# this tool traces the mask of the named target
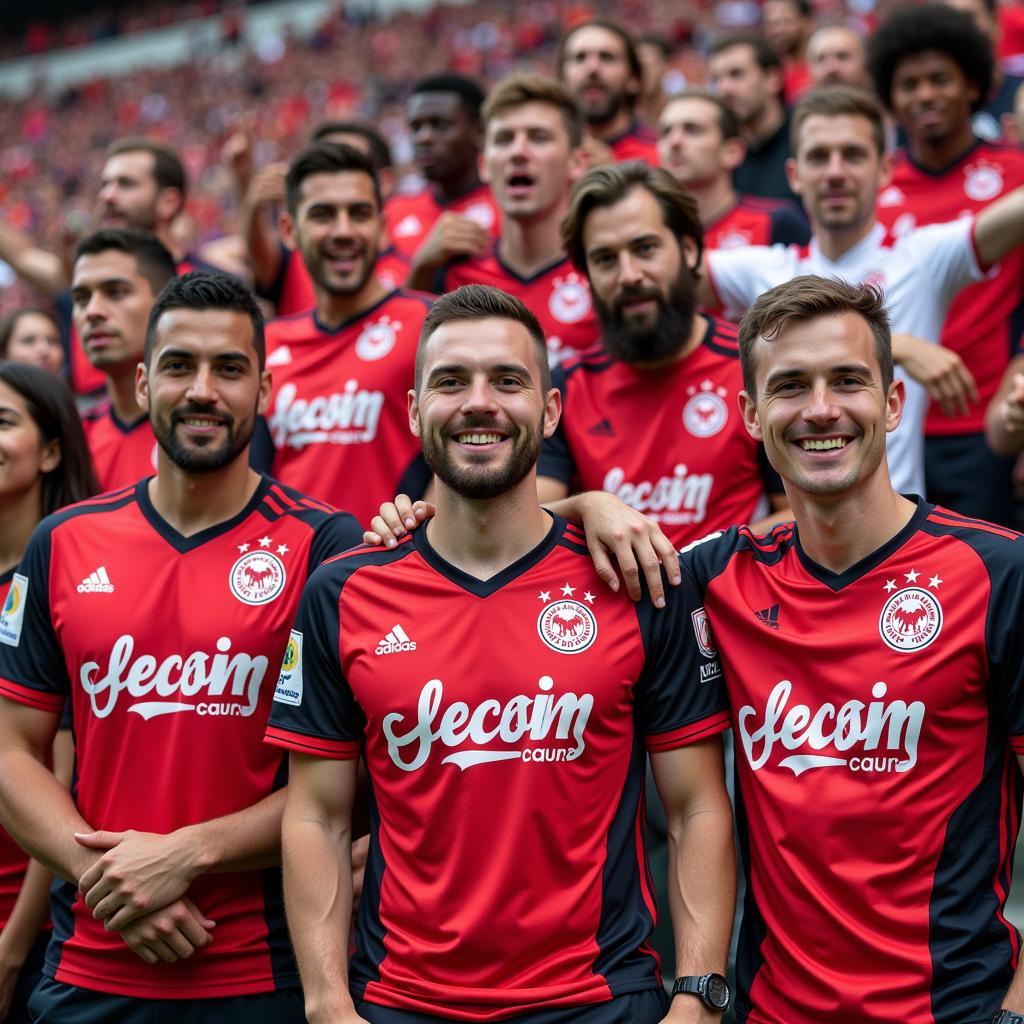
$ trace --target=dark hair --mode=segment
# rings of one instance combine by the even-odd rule
[[[761,294],[741,320],[739,334],[739,348],[744,389],[752,398],[756,398],[756,372],[754,346],[759,338],[769,342],[775,339],[786,324],[851,313],[859,314],[867,323],[874,337],[876,357],[880,367],[882,388],[887,391],[894,374],[891,341],[890,321],[882,290],[872,285],[861,284],[853,285],[837,278],[803,275],[792,279]]]
[[[326,137],[335,134],[345,134],[359,137],[366,141],[371,159],[377,171],[394,166],[391,148],[383,136],[371,125],[363,121],[351,120],[335,120],[320,123],[313,132],[311,142],[331,141]]]
[[[636,188],[646,189],[658,202],[664,223],[678,239],[689,236],[697,246],[699,268],[704,246],[704,237],[695,199],[666,168],[652,166],[641,159],[591,168],[573,188],[568,211],[560,226],[563,247],[577,269],[586,272],[586,254],[583,238],[585,222],[594,209],[615,205]]]
[[[643,69],[633,36],[619,23],[610,19],[597,17],[588,19],[575,24],[566,31],[559,42],[556,54],[556,67],[559,78],[563,78],[563,69],[568,43],[572,36],[582,29],[594,27],[603,29],[617,36],[623,44],[626,58],[631,75],[642,83]],[[637,98],[635,94],[630,97],[634,103]]]
[[[117,155],[133,152],[145,152],[153,157],[153,176],[158,189],[175,188],[180,192],[183,204],[187,191],[187,179],[183,163],[175,151],[161,144],[142,137],[127,137],[113,142],[105,153],[107,159]]]
[[[584,125],[583,116],[575,100],[565,87],[556,80],[532,73],[514,72],[502,79],[493,87],[482,109],[484,120],[488,122],[497,115],[530,102],[546,104],[561,112],[571,146],[576,147],[582,142]]]
[[[879,155],[885,154],[885,124],[882,110],[873,96],[863,90],[843,85],[833,85],[811,89],[803,95],[794,108],[790,126],[790,147],[794,157],[798,155],[800,132],[806,120],[812,116],[836,117],[841,116],[864,117],[870,124],[873,138]]]
[[[636,41],[637,45],[643,44],[653,46],[660,50],[663,58],[667,59],[672,54],[672,45],[665,36],[655,32],[649,32],[640,36]]]
[[[34,366],[4,362],[0,367],[0,380],[19,394],[25,400],[29,413],[45,442],[59,441],[61,455],[60,463],[43,477],[41,500],[43,516],[48,515],[60,508],[83,500],[97,493],[99,489],[83,428],[70,390],[64,382],[53,374]]]
[[[812,12],[812,8],[810,0],[784,0],[784,2],[789,2],[796,10],[799,16],[803,18],[807,18],[811,16]]]
[[[233,276],[220,272],[192,272],[173,279],[159,295],[150,312],[147,325],[144,355],[144,362],[148,366],[156,339],[158,322],[165,312],[181,309],[203,311],[207,310],[237,312],[248,316],[252,326],[252,341],[258,357],[258,366],[261,373],[265,366],[266,350],[263,316],[252,292]]]
[[[471,122],[478,125],[481,120],[481,109],[485,99],[485,91],[477,81],[469,77],[453,73],[434,75],[421,79],[413,85],[410,96],[426,93],[452,93],[456,96]]]
[[[286,176],[285,185],[287,207],[292,216],[296,216],[301,198],[301,187],[305,178],[320,173],[330,174],[348,172],[364,173],[371,180],[378,210],[382,209],[383,204],[378,177],[373,159],[350,145],[320,141],[305,148],[290,163]]]
[[[415,361],[415,389],[418,393],[421,387],[425,346],[437,329],[449,322],[477,321],[494,318],[518,322],[526,328],[533,342],[540,371],[541,388],[546,396],[551,387],[551,376],[544,333],[535,315],[517,297],[491,286],[472,284],[463,286],[441,296],[433,303],[422,325]]]
[[[777,50],[766,37],[757,31],[743,30],[735,30],[715,37],[709,49],[708,57],[710,57],[738,46],[749,46],[752,50],[756,61],[764,73],[775,68],[782,70],[782,62]]]
[[[978,96],[972,104],[972,112],[984,106],[992,86],[995,64],[991,41],[977,25],[972,15],[942,3],[932,2],[921,5],[897,8],[874,32],[867,44],[867,65],[876,93],[884,104],[891,109],[892,84],[899,63],[906,58],[928,51],[937,51],[951,58],[959,67],[966,79],[978,88]]]
[[[720,97],[705,89],[694,87],[689,87],[673,95],[667,99],[662,108],[662,113],[677,100],[697,99],[708,103],[714,107],[716,111],[721,136],[723,141],[741,137],[739,121],[732,109],[725,104]]]
[[[133,257],[139,274],[149,282],[154,295],[160,292],[167,283],[177,272],[175,261],[167,248],[153,233],[137,228],[103,228],[80,240],[74,251],[74,262],[87,255],[96,255],[113,249]]]
[[[0,361],[8,358],[9,345],[17,325],[21,318],[27,315],[37,315],[45,318],[60,332],[59,325],[53,314],[41,308],[29,306],[19,308],[9,312],[0,319]]]

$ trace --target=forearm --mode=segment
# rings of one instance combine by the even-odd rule
[[[404,286],[410,289],[426,292],[432,292],[437,271],[442,264],[438,262],[418,262],[414,259]]]
[[[973,239],[976,252],[982,269],[987,270],[1013,250],[1024,243],[1024,186],[1020,186],[989,205],[978,214],[975,222]]]
[[[95,852],[82,848],[74,839],[74,833],[91,832],[91,827],[79,813],[68,791],[40,761],[27,750],[7,749],[0,756],[0,814],[4,825],[22,847],[45,867],[74,884],[97,858]]]
[[[196,852],[198,874],[253,870],[276,866],[281,863],[281,821],[286,798],[286,789],[281,789],[248,808],[236,813],[180,829],[177,835]]]
[[[30,860],[11,914],[0,935],[0,965],[20,965],[24,963],[46,920],[49,907],[49,892],[53,874],[36,861]]]
[[[1024,1014],[1024,965],[1024,956],[1018,965],[1006,995],[1001,1004],[1001,1009],[1007,1009],[1019,1014]]]
[[[244,203],[240,211],[240,223],[251,263],[255,284],[261,288],[269,288],[275,281],[280,271],[281,259],[280,239],[277,232],[271,224],[268,212],[264,207]]]
[[[322,821],[300,815],[290,816],[286,810],[282,831],[282,851],[286,913],[305,995],[305,1009],[310,1024],[326,1024],[354,1009],[347,982],[348,941],[352,903],[351,866],[351,832],[349,828],[332,828]]]
[[[64,268],[59,257],[37,247],[31,239],[18,229],[0,220],[0,259],[7,263],[30,284],[45,294],[52,295],[68,285]]]

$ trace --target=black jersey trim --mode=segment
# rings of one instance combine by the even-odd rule
[[[76,518],[81,515],[101,513],[120,510],[135,501],[136,487],[145,485],[148,477],[138,483],[80,502],[57,511],[44,519],[43,523],[51,530],[68,520]]]
[[[860,579],[885,561],[919,531],[932,511],[934,506],[915,496],[908,496],[909,500],[914,501],[917,507],[907,524],[898,532],[881,546],[841,573],[836,573],[817,563],[808,556],[801,545],[798,525],[794,531],[794,546],[801,563],[810,575],[836,593]]]
[[[148,492],[148,479],[140,481],[135,487],[134,496],[144,517],[158,534],[179,553],[186,554],[223,535],[233,529],[251,515],[262,505],[273,480],[265,475],[261,475],[261,479],[254,493],[242,510],[231,518],[187,537],[179,533],[157,512],[150,499]]]
[[[732,340],[727,333],[719,329],[726,324],[707,314],[701,314],[709,323],[701,344],[708,349],[718,354],[735,360],[739,358],[738,345],[727,344]]]
[[[569,262],[567,256],[563,255],[541,269],[530,275],[521,275],[509,266],[501,257],[499,247],[501,241],[500,236],[493,243],[492,255],[496,263],[504,273],[522,285],[532,284],[557,268]]]
[[[932,179],[937,180],[948,174],[951,170],[973,155],[979,148],[988,147],[988,143],[974,135],[972,144],[962,153],[943,167],[938,169],[927,168],[920,164],[911,154],[909,145],[903,148],[903,154],[907,162],[920,173]]]
[[[312,318],[314,326],[323,333],[329,335],[335,335],[339,334],[349,327],[355,324],[376,312],[385,304],[398,295],[400,289],[396,288],[390,290],[379,300],[360,312],[342,321],[339,325],[332,327],[325,325],[320,319],[316,310],[312,310]]]
[[[565,532],[565,521],[554,513],[544,510],[554,521],[542,541],[530,551],[489,579],[481,580],[465,572],[444,559],[430,544],[426,528],[415,530],[412,536],[412,542],[416,550],[428,565],[448,580],[469,593],[481,598],[489,597],[533,568],[562,540]]]
[[[149,419],[148,414],[143,414],[135,420],[130,422],[125,422],[118,417],[112,405],[105,405],[88,412],[82,417],[84,421],[91,423],[98,423],[105,419],[109,419],[119,433],[127,436],[144,424],[148,423]]]
[[[12,580],[17,568],[16,565],[1,573],[0,574],[0,587],[1,587],[7,584]]]

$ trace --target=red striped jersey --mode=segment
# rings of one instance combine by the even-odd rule
[[[312,309],[317,304],[313,284],[300,253],[281,245],[281,267],[277,281],[268,289],[262,290],[258,293],[272,303],[278,316],[286,316]],[[374,276],[388,289],[401,287],[409,275],[410,259],[389,246],[378,254],[374,267]]]
[[[567,257],[561,257],[551,265],[528,277],[521,276],[506,265],[499,256],[496,244],[484,258],[455,261],[444,268],[439,276],[437,292],[448,292],[467,284],[483,284],[496,287],[519,298],[537,317],[546,336],[550,360],[554,365],[593,346],[600,338],[600,330],[592,304],[590,291],[586,276],[577,272]]]
[[[70,696],[76,743],[75,803],[94,829],[167,832],[249,808],[285,783],[284,758],[262,742],[274,687],[267,677],[279,665],[305,579],[320,561],[359,540],[362,530],[353,520],[264,477],[246,508],[230,520],[190,537],[181,536],[159,516],[149,499],[146,482],[75,505],[46,518],[34,534],[19,570],[20,601],[0,625],[0,695],[56,715]],[[190,887],[189,896],[217,925],[212,944],[173,966],[146,964],[91,914],[72,884],[58,884],[52,897],[54,930],[45,971],[59,982],[118,995],[163,999],[237,996],[299,985],[284,922],[279,869],[202,875]]]
[[[991,270],[983,280],[967,287],[952,301],[939,342],[959,354],[975,378],[981,398],[969,406],[968,412],[946,416],[935,402],[930,403],[925,424],[926,435],[938,436],[984,432],[985,409],[996,392],[1016,340],[1024,329],[1024,249],[1018,247]],[[897,153],[891,185],[880,192],[877,203],[878,219],[898,238],[916,227],[970,217],[994,200],[1024,183],[1024,154],[1019,147],[978,141],[965,155],[941,172],[931,172],[915,164],[906,151]]]
[[[397,289],[356,317],[331,330],[321,324],[313,310],[267,323],[267,365],[274,373],[271,405],[266,418],[274,448],[273,475],[287,484],[348,511],[368,523],[382,502],[401,492],[421,496],[429,478],[418,441],[409,431],[406,396],[413,383],[416,346],[430,297]]]
[[[741,843],[748,879],[738,958],[736,1017],[739,1024],[936,1024],[989,1021],[1000,1006],[1019,955],[1020,937],[1003,915],[1022,803],[1017,753],[1024,752],[1024,541],[1018,534],[920,502],[907,526],[874,553],[838,575],[811,561],[793,524],[783,524],[761,539],[741,528],[691,548],[682,563],[701,593],[733,709]]]
[[[411,259],[420,247],[443,212],[450,211],[472,219],[496,238],[500,228],[500,211],[488,186],[480,183],[466,193],[448,202],[439,201],[433,188],[428,187],[414,194],[397,194],[389,198],[385,205],[386,224],[391,244],[399,253]]]
[[[82,421],[90,453],[101,490],[112,490],[133,484],[141,478],[152,476],[156,469],[157,445],[147,414],[127,425],[117,417],[110,402],[106,400],[83,414]]]
[[[657,148],[658,135],[656,131],[635,120],[626,132],[614,139],[607,142],[618,163],[631,160],[644,160],[652,166],[657,166],[659,162]]]
[[[693,642],[695,604],[686,588],[673,588],[664,611],[610,592],[593,570],[581,528],[556,518],[542,544],[488,581],[477,580],[440,558],[421,529],[394,550],[364,549],[326,563],[314,576],[304,595],[272,709],[267,741],[304,754],[332,758],[365,756],[372,787],[371,848],[349,972],[353,994],[379,1005],[466,1021],[502,1019],[548,1007],[593,1004],[660,985],[656,955],[646,942],[656,913],[644,853],[643,784],[646,750],[669,750],[715,734],[729,725],[715,665]]]
[[[804,246],[810,239],[810,229],[805,217],[791,202],[755,196],[741,195],[730,209],[711,223],[704,226],[704,243],[706,249],[727,249],[751,245],[795,244]]]
[[[671,366],[651,370],[615,360],[602,350],[595,350],[555,371],[553,385],[562,392],[563,410],[557,432],[543,443],[537,474],[569,484],[571,491],[606,489],[657,522],[677,548],[714,530],[749,521],[765,512],[765,490],[782,491],[765,459],[762,446],[747,433],[736,400],[742,385],[736,325],[706,317],[706,333],[698,348]]]

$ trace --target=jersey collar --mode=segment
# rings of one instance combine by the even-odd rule
[[[469,593],[481,598],[489,597],[533,568],[552,550],[562,538],[566,521],[553,513],[548,512],[553,522],[547,534],[537,546],[488,580],[480,580],[448,562],[430,544],[425,526],[413,532],[412,541],[417,550],[426,563],[443,577]]]
[[[817,261],[837,267],[848,265],[857,266],[865,254],[876,251],[881,247],[887,233],[885,226],[877,222],[868,233],[858,242],[834,261],[827,259],[822,253],[816,236],[812,238],[809,247],[812,254]]]
[[[794,531],[794,543],[798,558],[805,569],[810,575],[833,591],[837,592],[856,582],[882,564],[913,537],[918,531],[934,507],[923,499],[915,495],[904,495],[916,504],[917,508],[906,525],[896,534],[881,546],[841,573],[834,572],[811,559],[804,550],[800,542],[798,526]]]

